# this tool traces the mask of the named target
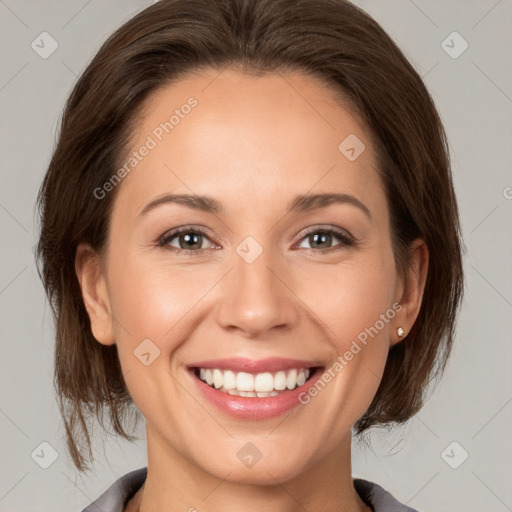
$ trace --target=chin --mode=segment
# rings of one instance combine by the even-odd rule
[[[284,482],[294,478],[301,474],[306,469],[306,465],[303,459],[299,462],[295,457],[289,457],[289,454],[273,451],[269,455],[261,454],[261,458],[255,457],[251,460],[248,455],[240,455],[241,460],[230,458],[222,458],[222,462],[209,467],[203,467],[203,469],[221,480],[225,480],[235,483],[257,485],[274,485],[278,482]]]

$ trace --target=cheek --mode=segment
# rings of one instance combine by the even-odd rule
[[[395,277],[394,262],[391,255],[387,257],[379,257],[376,252],[365,257],[351,259],[340,265],[319,266],[317,272],[312,272],[299,296],[306,297],[307,302],[328,327],[331,338],[339,353],[349,345],[351,340],[370,329],[375,333],[374,327],[379,331],[378,337],[388,339],[389,320],[396,314],[392,307],[394,294]]]
[[[159,401],[170,392],[162,386],[173,386],[173,380],[170,374],[169,355],[174,353],[186,335],[187,314],[211,286],[211,276],[202,277],[202,273],[183,272],[179,267],[152,262],[146,257],[130,255],[119,257],[117,265],[112,266],[109,274],[111,289],[111,302],[113,310],[117,349],[126,384],[130,395],[140,411],[147,418],[151,418],[160,407]]]
[[[395,278],[394,261],[391,257],[353,261],[334,270],[326,268],[323,272],[323,282],[329,283],[322,292],[316,291],[308,296],[307,302],[314,305],[314,311],[326,324],[333,355],[330,371],[334,388],[340,397],[339,403],[353,411],[348,416],[352,418],[359,418],[369,405],[378,388],[385,365],[389,349],[390,330],[400,306],[393,303]],[[333,404],[333,408],[339,407]]]
[[[136,343],[145,338],[152,338],[163,350],[170,340],[179,338],[180,322],[191,309],[202,298],[212,285],[212,272],[200,270],[198,266],[190,267],[168,264],[162,259],[156,263],[151,258],[140,255],[122,258],[110,274],[113,311],[126,328],[125,330],[115,326],[121,336],[126,336],[126,330],[130,333],[131,343]]]

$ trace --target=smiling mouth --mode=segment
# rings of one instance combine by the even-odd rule
[[[291,391],[305,384],[320,367],[302,368],[295,368],[273,372],[252,373],[218,369],[193,367],[191,369],[197,378],[208,385],[215,390],[235,396],[248,397],[263,398],[275,396]]]

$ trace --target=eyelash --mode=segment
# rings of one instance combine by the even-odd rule
[[[321,249],[309,248],[303,249],[309,252],[316,252],[320,254],[331,253],[332,251],[341,249],[344,247],[353,247],[356,243],[354,238],[348,235],[343,231],[337,228],[332,227],[326,228],[318,228],[318,227],[303,234],[300,240],[301,241],[312,234],[317,233],[329,234],[334,235],[342,242],[336,246],[326,249]],[[184,228],[180,228],[165,235],[159,239],[158,244],[159,247],[165,247],[172,240],[182,234],[199,234],[208,238],[208,233],[204,230],[200,228],[194,228],[186,227]],[[184,253],[188,256],[194,256],[210,249],[193,249],[189,250],[185,249],[180,249],[168,246],[168,250],[173,251],[176,255]]]

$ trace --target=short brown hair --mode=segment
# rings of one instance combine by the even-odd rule
[[[129,145],[131,131],[144,100],[152,93],[192,71],[209,68],[240,67],[245,71],[260,73],[296,70],[319,78],[347,99],[373,138],[390,211],[395,263],[401,272],[407,269],[409,242],[421,236],[429,248],[429,267],[419,316],[405,339],[390,349],[382,381],[369,408],[354,426],[357,436],[371,426],[405,422],[422,407],[428,383],[443,372],[453,341],[456,318],[463,293],[462,240],[445,133],[433,101],[420,77],[384,30],[364,11],[345,0],[160,0],[125,23],[105,42],[77,82],[65,106],[56,147],[38,195],[41,230],[36,256],[39,272],[52,308],[56,326],[55,374],[54,383],[66,432],[68,449],[78,470],[88,470],[81,443],[84,439],[93,460],[85,412],[102,419],[106,409],[116,433],[129,440],[135,439],[124,430],[123,417],[133,403],[124,381],[115,345],[105,347],[94,339],[74,267],[77,245],[83,242],[100,252],[108,237],[109,217],[119,186],[99,202],[93,192],[113,175]]]

